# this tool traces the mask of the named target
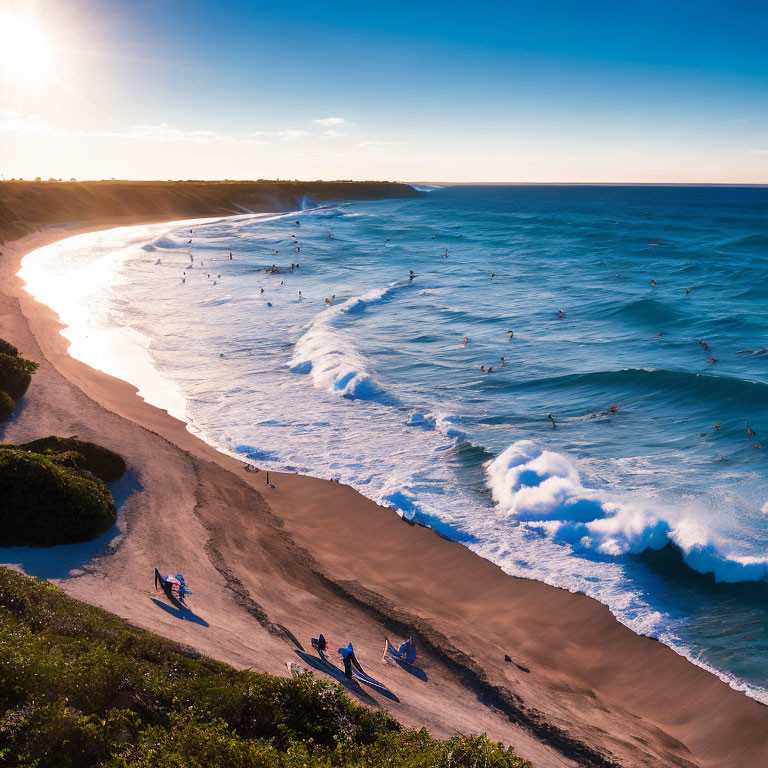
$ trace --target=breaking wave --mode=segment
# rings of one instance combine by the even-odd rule
[[[711,574],[717,582],[730,583],[767,580],[768,559],[734,553],[735,543],[715,538],[700,522],[685,518],[674,524],[655,511],[613,501],[603,492],[585,487],[576,468],[569,458],[560,453],[538,449],[532,441],[524,440],[513,443],[487,466],[487,482],[498,511],[517,520],[558,544],[570,546],[574,552],[612,557],[661,549],[669,545],[676,547],[687,565],[699,574]]]

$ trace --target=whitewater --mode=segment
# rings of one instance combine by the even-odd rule
[[[252,215],[125,228],[70,238],[25,256],[21,274],[33,295],[60,313],[73,356],[136,385],[144,399],[166,409],[211,444],[252,464],[340,480],[408,519],[434,528],[501,566],[506,572],[592,595],[635,631],[657,638],[756,698],[768,702],[768,446],[761,443],[768,426],[767,189],[753,188],[575,187],[462,187],[425,190],[418,199],[308,206],[286,214]]]

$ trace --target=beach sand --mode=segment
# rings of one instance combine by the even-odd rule
[[[265,487],[265,472],[245,472],[242,464],[198,440],[182,423],[140,399],[133,387],[70,358],[57,316],[26,294],[16,274],[23,254],[62,237],[115,224],[140,223],[136,219],[51,227],[0,246],[0,335],[42,365],[1,438],[8,443],[55,434],[93,440],[123,455],[130,469],[121,490],[133,491],[121,509],[126,532],[98,554],[93,546],[0,550],[0,561],[55,581],[74,597],[103,607],[130,621],[235,666],[285,675],[287,660],[312,659],[309,638],[323,631],[332,651],[351,640],[365,669],[389,688],[389,694],[364,686],[349,694],[373,706],[382,706],[407,726],[425,726],[437,736],[479,731],[513,746],[536,766],[768,766],[768,709],[653,640],[636,635],[616,621],[605,606],[587,597],[508,575],[464,547],[423,528],[412,526],[345,486],[302,476],[269,472],[275,489]],[[183,572],[194,593],[189,617],[177,612],[153,589],[153,570]],[[416,637],[426,681],[381,660],[385,636],[398,640],[408,633]]]

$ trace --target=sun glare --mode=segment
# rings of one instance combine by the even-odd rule
[[[46,31],[39,21],[30,15],[14,12],[0,12],[0,64],[3,74],[19,78],[34,79],[44,74],[51,66],[53,49],[51,41]]]

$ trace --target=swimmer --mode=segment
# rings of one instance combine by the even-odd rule
[[[495,273],[492,273],[491,278],[491,280],[495,280]]]
[[[501,367],[504,367],[505,365],[505,358],[503,355],[501,358]]]
[[[749,425],[747,422],[746,427],[747,433],[752,436],[757,434]]]
[[[561,310],[559,310],[558,314],[558,318],[562,318],[561,319],[565,317],[565,313]]]
[[[511,341],[514,337],[514,330],[510,330],[508,331],[509,337],[509,341]]]
[[[298,300],[301,301],[303,297],[302,295],[302,291],[300,289],[298,292]]]
[[[330,298],[328,297],[325,298],[325,303],[329,305],[330,303]]]
[[[460,346],[465,347],[467,344],[468,340],[466,336],[464,336],[463,339],[462,345]]]
[[[686,287],[685,291],[687,296],[689,294],[691,293],[692,287]]]
[[[656,337],[657,339],[661,337],[662,336],[662,332],[661,330],[657,333]]]
[[[300,250],[300,246],[297,245],[296,248],[296,252],[299,253],[301,249]]]
[[[614,405],[609,407],[609,413],[613,414],[617,413],[618,407]]]
[[[716,431],[720,430],[722,426],[722,422],[720,421],[718,421],[716,425],[714,427],[715,431]]]
[[[762,443],[763,442],[759,441],[755,443],[753,447],[756,449],[758,449],[762,447]]]
[[[329,234],[328,235],[329,239],[332,239],[333,237],[332,232],[333,231],[329,230]]]
[[[711,357],[707,360],[708,364],[712,365],[713,364],[717,362],[717,361],[714,357],[710,356]]]
[[[390,242],[390,238],[388,237],[386,238],[385,239],[385,243],[389,243]]]
[[[493,373],[494,371],[492,366],[489,366],[487,370],[488,373]]]
[[[617,273],[616,276],[617,279],[620,279],[621,278],[621,274],[619,273]]]
[[[298,220],[296,220],[295,223],[297,227],[300,227],[301,225],[300,221]]]
[[[480,368],[481,371],[484,372],[486,371],[484,370],[486,370],[484,365],[481,365]]]
[[[413,280],[415,278],[415,274],[413,270],[409,270],[409,280]]]
[[[547,418],[551,421],[553,428],[554,429],[556,429],[556,424],[554,419],[551,413],[549,413]]]
[[[274,252],[274,255],[278,255],[279,254],[279,250],[276,249]]]
[[[263,294],[264,292],[264,288],[262,287],[264,286],[260,287],[260,294]]]
[[[699,341],[700,344],[704,350],[708,350],[708,348],[709,348],[707,343],[703,341]]]
[[[233,260],[233,255],[231,251],[229,253],[229,259],[232,260]]]
[[[656,287],[657,286],[657,282],[653,279],[651,279],[651,285],[652,287]]]
[[[448,250],[447,247],[444,254],[444,258],[448,259]]]

